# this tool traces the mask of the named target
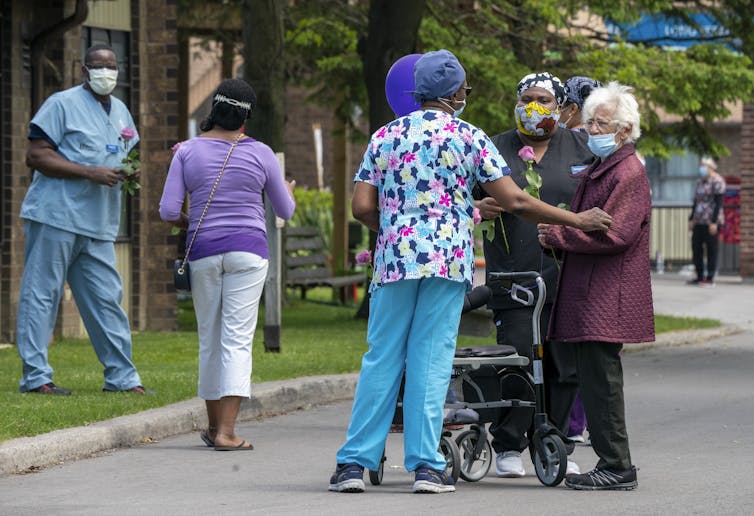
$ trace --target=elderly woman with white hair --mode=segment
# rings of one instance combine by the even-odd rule
[[[593,449],[599,458],[596,468],[587,473],[566,477],[566,487],[584,490],[628,490],[637,487],[636,469],[631,461],[625,420],[622,367],[620,353],[625,343],[654,341],[653,305],[650,280],[649,239],[651,204],[649,183],[644,167],[636,154],[635,141],[640,135],[640,117],[637,103],[629,87],[612,81],[604,87],[595,89],[585,102],[583,110],[584,124],[589,134],[589,147],[599,159],[583,173],[570,207],[577,211],[597,206],[612,214],[614,221],[608,232],[590,233],[567,227],[540,224],[538,228],[540,245],[564,251],[557,295],[549,326],[549,339],[562,345],[574,346],[580,387]]]

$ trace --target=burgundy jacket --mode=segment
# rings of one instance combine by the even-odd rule
[[[565,250],[559,279],[558,288],[549,328],[549,340],[567,342],[597,341],[623,343],[654,341],[654,313],[650,279],[649,240],[651,207],[650,186],[644,167],[636,156],[634,144],[626,144],[604,160],[598,160],[582,173],[583,177],[573,197],[570,210],[578,212],[594,207],[600,207],[614,218],[608,232],[597,231],[586,233],[571,227],[551,226],[546,239],[546,244]]]

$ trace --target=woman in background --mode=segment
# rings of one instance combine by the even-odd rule
[[[234,433],[242,396],[249,399],[251,392],[252,347],[260,299],[267,272],[269,254],[267,245],[263,194],[267,193],[275,215],[288,220],[294,212],[293,192],[296,181],[284,181],[276,156],[270,147],[245,135],[244,125],[256,105],[256,95],[251,86],[241,79],[227,79],[220,84],[214,95],[210,114],[201,124],[202,134],[181,144],[173,156],[160,204],[160,218],[188,231],[190,273],[193,300],[199,335],[199,372],[198,395],[205,400],[208,419],[208,429],[200,435],[206,444],[220,451],[253,449],[252,444]],[[187,193],[190,206],[188,215],[181,211]],[[200,230],[195,231],[201,218]]]

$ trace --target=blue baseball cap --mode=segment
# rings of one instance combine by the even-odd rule
[[[448,50],[442,49],[437,51],[427,52],[415,63],[414,68],[415,91],[412,92],[417,101],[430,100],[447,97],[457,91],[465,81],[466,75],[465,71],[456,57]]]

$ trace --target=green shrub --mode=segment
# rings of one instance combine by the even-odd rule
[[[296,227],[313,226],[318,228],[327,250],[332,249],[333,217],[332,219],[333,204],[333,196],[331,192],[327,191],[312,190],[301,188],[297,188],[294,192],[296,204],[296,210],[289,224]]]

